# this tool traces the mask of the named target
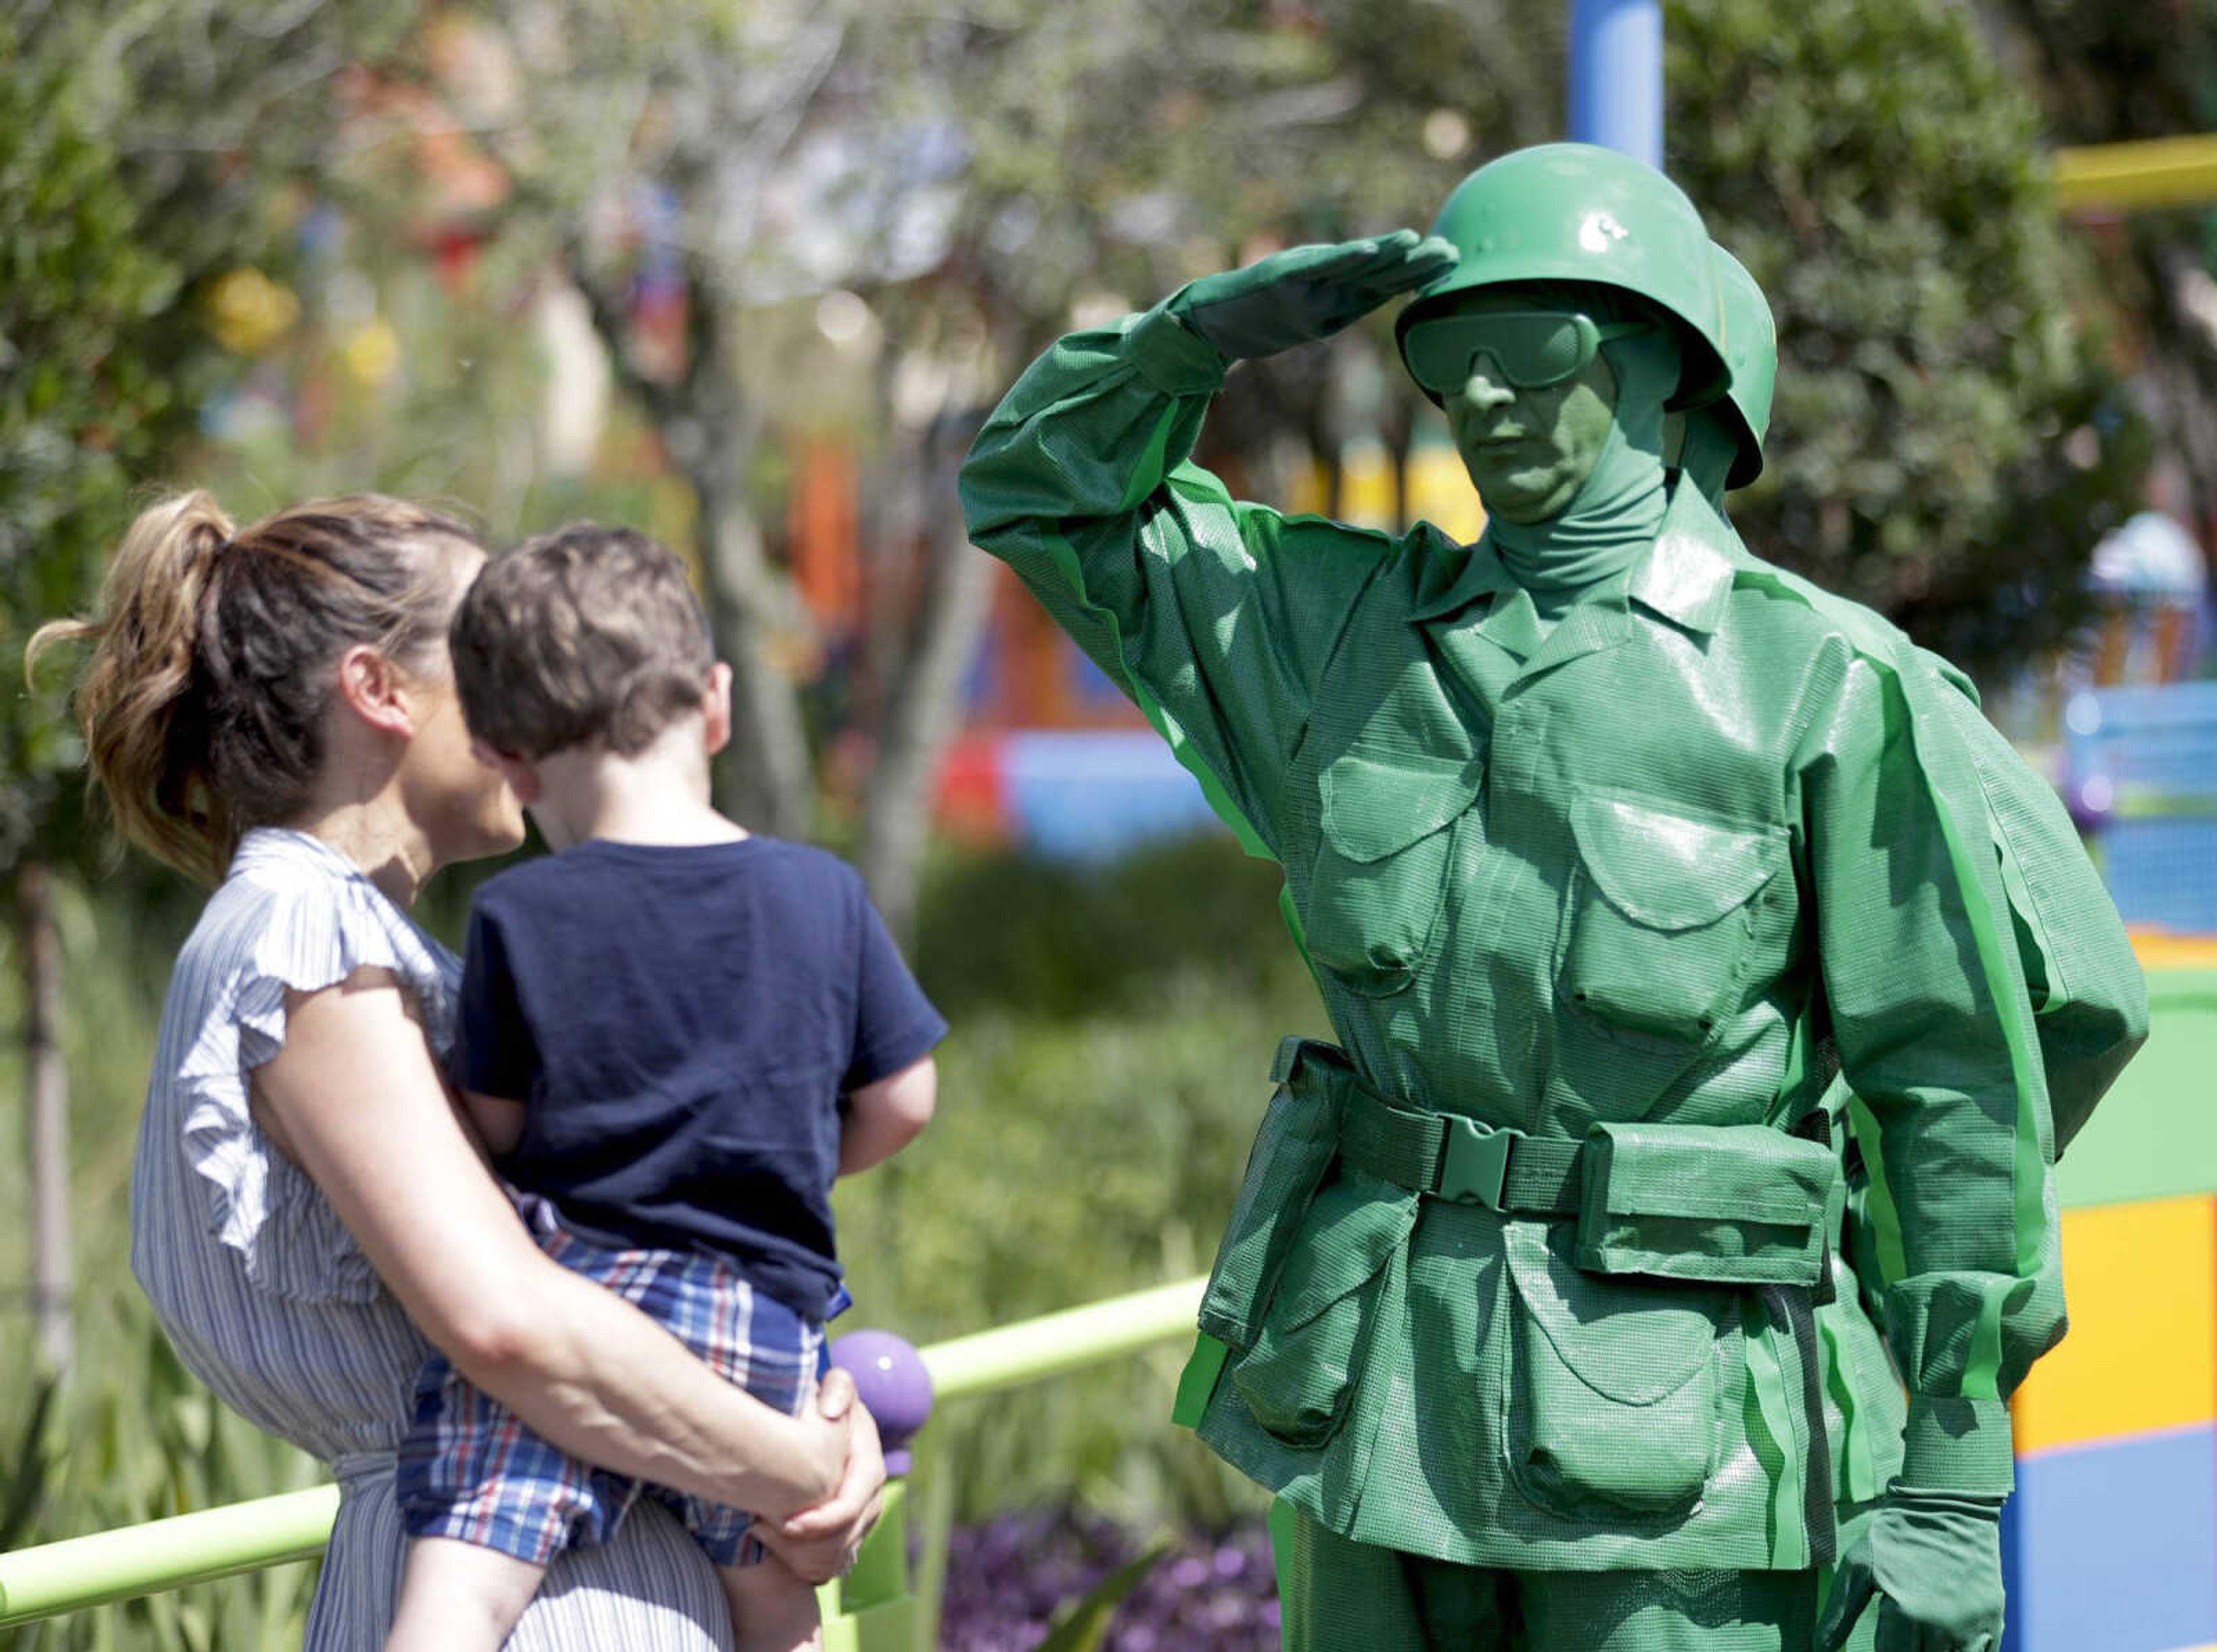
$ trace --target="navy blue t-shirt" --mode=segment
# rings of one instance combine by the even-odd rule
[[[946,1034],[946,1024],[914,981],[853,869],[831,854],[781,840],[752,838],[707,845],[645,845],[594,839],[498,874],[479,889],[472,913],[452,1072],[461,1087],[527,1105],[520,1143],[496,1166],[513,1185],[550,1199],[566,1228],[603,1244],[712,1252],[737,1262],[753,1285],[806,1315],[821,1319],[840,1285],[829,1196],[837,1167],[843,1095],[919,1060]]]

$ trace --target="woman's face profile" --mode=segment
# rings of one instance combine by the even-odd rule
[[[523,841],[524,820],[520,805],[501,774],[473,754],[442,633],[430,659],[412,674],[414,695],[419,708],[416,731],[401,761],[400,779],[409,815],[428,839],[435,861],[442,864],[506,852]],[[473,548],[452,554],[453,601],[457,603],[486,559]]]

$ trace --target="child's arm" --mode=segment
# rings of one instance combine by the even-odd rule
[[[929,1122],[936,1104],[936,1071],[934,1059],[928,1055],[894,1073],[851,1091],[846,1098],[838,1166],[841,1175],[855,1173],[883,1161],[912,1141]]]
[[[526,1108],[522,1098],[531,1093],[540,1065],[535,1036],[520,1001],[516,983],[508,963],[509,950],[493,889],[486,888],[472,904],[466,950],[458,994],[456,1041],[446,1064],[459,1109],[488,1159],[513,1152],[522,1134]]]

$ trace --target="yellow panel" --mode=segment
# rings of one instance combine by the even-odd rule
[[[2143,968],[2208,969],[2217,968],[2217,936],[2179,935],[2139,926],[2130,931],[2134,948]]]
[[[1405,471],[1408,513],[1411,520],[1428,520],[1460,543],[1473,544],[1480,537],[1485,524],[1485,514],[1457,449],[1442,442],[1416,445],[1409,455]]]
[[[1342,450],[1340,517],[1353,525],[1392,532],[1399,531],[1391,455],[1380,442],[1365,438],[1349,442]]]
[[[2063,1253],[2070,1332],[2060,1346],[2039,1362],[2014,1399],[2016,1445],[2019,1453],[2208,1420],[2217,1414],[2217,1201],[2197,1197],[2066,1210],[2063,1216]]]

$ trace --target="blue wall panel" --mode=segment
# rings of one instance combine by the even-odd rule
[[[2010,1652],[2168,1652],[2217,1643],[2217,1425],[2203,1424],[2141,1436],[2047,1451],[2018,1461],[2016,1489],[2005,1524],[2005,1559],[2011,1557]]]

